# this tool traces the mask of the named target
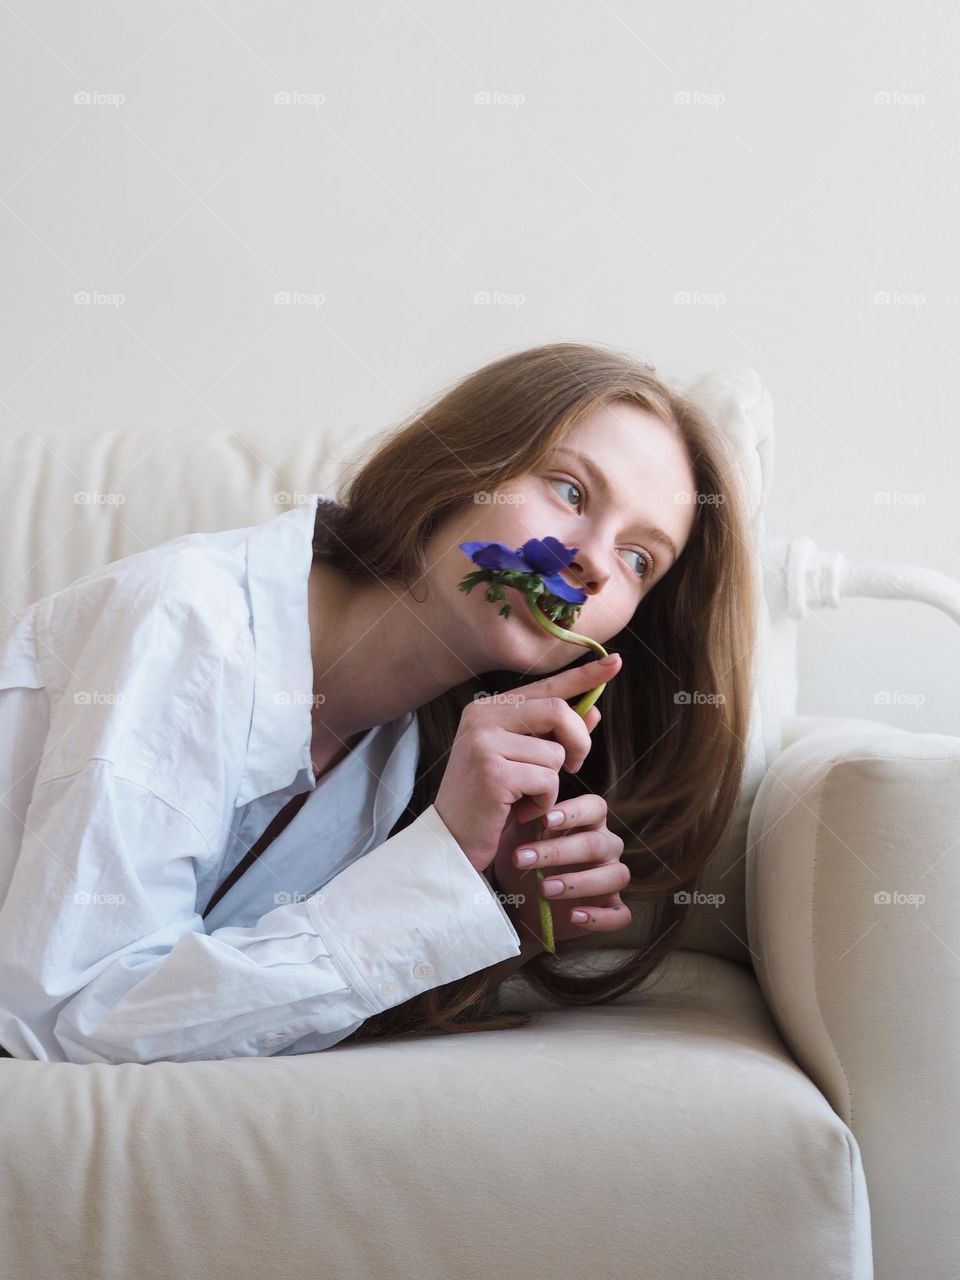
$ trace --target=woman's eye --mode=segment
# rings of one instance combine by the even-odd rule
[[[572,505],[579,507],[583,501],[583,492],[577,484],[568,480],[558,478],[549,480],[550,484],[557,486],[568,493],[572,490],[579,495],[578,501]],[[567,500],[566,495],[562,495]]]
[[[584,499],[584,490],[577,483],[559,477],[548,480],[551,485],[557,486],[565,501],[569,501],[569,494],[572,492],[578,495],[578,499],[573,505],[578,509],[582,506]],[[635,569],[636,576],[641,580],[650,577],[655,568],[653,559],[645,553],[626,548],[625,555],[638,557],[643,563],[642,571]]]
[[[641,579],[647,577],[652,570],[652,561],[645,553],[636,551],[628,548],[623,554],[639,557],[644,563],[645,567],[643,572],[637,574]]]

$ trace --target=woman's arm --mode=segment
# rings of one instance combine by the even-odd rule
[[[516,954],[521,944],[508,918],[431,806],[404,830],[343,869],[306,900],[279,905],[247,927],[224,926],[207,933],[197,899],[198,877],[207,875],[221,857],[223,825],[233,816],[238,772],[246,759],[255,653],[245,610],[213,564],[192,554],[175,565],[151,557],[81,582],[42,602],[30,616],[41,661],[0,664],[0,682],[22,683],[28,665],[52,709],[36,780],[17,817],[22,826],[0,902],[0,1040],[17,1057],[57,1061],[121,1063],[268,1055],[312,1035],[317,1049],[338,1042],[370,1015]],[[15,724],[2,724],[3,696],[0,688],[0,734],[13,743]]]
[[[508,958],[490,967],[489,971],[494,977],[497,986],[536,956],[545,950],[542,941],[521,937],[521,950],[519,954]]]
[[[492,862],[484,873],[493,891],[504,906],[517,932],[521,948],[520,952],[490,967],[488,971],[492,975],[497,986],[546,949],[539,931],[539,909],[525,900],[521,903],[512,900],[519,895],[505,895],[497,879],[494,866]],[[530,881],[535,885],[535,877],[529,877]]]
[[[353,863],[304,901],[275,907],[250,927],[225,926],[206,934],[197,904],[196,861],[210,856],[199,831],[186,815],[119,775],[111,763],[95,759],[76,774],[42,783],[30,806],[16,873],[0,912],[0,970],[5,975],[0,1002],[7,1046],[18,1056],[83,1063],[211,1059],[274,1053],[309,1035],[315,1048],[331,1047],[371,1015],[500,961],[519,947],[516,932],[431,807],[403,830]]]

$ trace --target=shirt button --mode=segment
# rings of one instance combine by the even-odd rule
[[[418,978],[428,978],[434,974],[434,968],[430,963],[422,962],[415,965],[413,971],[414,976]]]
[[[380,994],[385,997],[391,995],[396,991],[398,985],[395,979],[387,979],[380,985]]]

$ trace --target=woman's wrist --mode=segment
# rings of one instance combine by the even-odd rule
[[[520,872],[508,864],[507,869],[509,883],[505,888],[496,873],[495,863],[491,862],[485,872],[492,889],[512,922],[521,942],[521,954],[510,959],[514,965],[522,963],[546,949],[541,933],[537,877],[531,872]]]

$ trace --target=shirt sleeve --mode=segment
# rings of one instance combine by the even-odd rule
[[[14,1013],[16,1035],[41,1058],[81,1063],[213,1059],[330,1047],[373,1014],[519,953],[519,936],[488,882],[469,862],[432,805],[407,827],[344,869],[309,898],[272,909],[250,927],[225,926],[207,934],[196,902],[198,861],[211,856],[206,841],[190,818],[140,784],[120,776],[110,761],[91,759],[80,771],[41,783],[30,804],[16,873],[0,914],[0,969],[6,1014]]]

